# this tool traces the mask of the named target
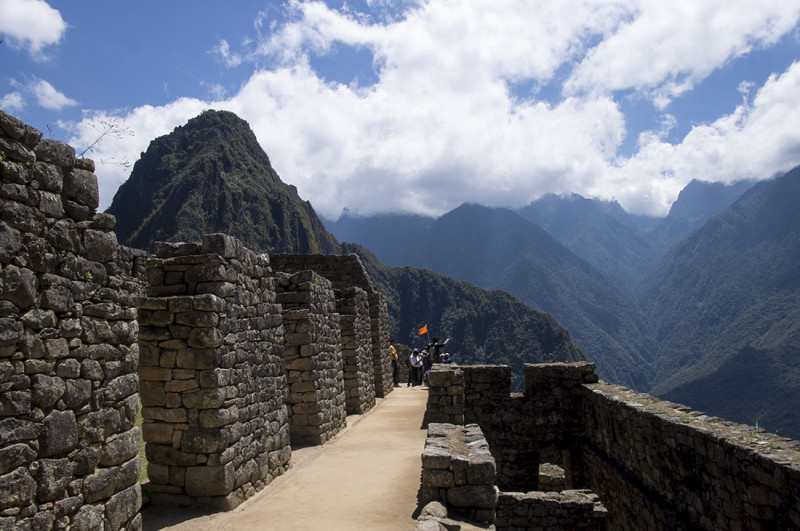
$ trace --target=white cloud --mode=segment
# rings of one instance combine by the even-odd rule
[[[610,185],[617,190],[616,197],[624,206],[635,212],[652,212],[665,213],[681,188],[692,179],[727,183],[750,178],[766,178],[800,164],[800,132],[796,125],[800,120],[800,106],[798,100],[800,85],[800,62],[796,62],[780,75],[772,75],[758,91],[751,104],[745,101],[731,113],[721,117],[712,123],[695,126],[680,144],[673,145],[653,137],[634,156],[617,166],[609,166],[593,188],[599,195],[608,195],[602,191]]]
[[[572,74],[566,85],[568,93],[633,89],[647,91],[657,107],[664,108],[674,98],[686,92],[716,69],[733,59],[741,56],[756,48],[773,44],[796,25],[800,16],[800,0],[703,0],[673,0],[666,2],[642,0],[629,5],[635,8],[628,19],[590,51]]]
[[[30,83],[29,88],[39,105],[47,109],[57,111],[70,106],[74,106],[78,104],[76,100],[69,98],[59,91],[46,81],[41,79],[37,79]]]
[[[54,9],[45,0],[0,0],[0,31],[6,38],[11,47],[27,49],[33,58],[37,60],[45,60],[43,49],[47,46],[56,44],[62,39],[67,27],[58,10]]]
[[[684,29],[686,13],[695,4],[588,0],[511,2],[443,0],[408,4],[405,13],[379,22],[348,11],[334,11],[320,2],[291,2],[291,22],[269,26],[269,32],[237,53],[222,40],[217,53],[233,63],[267,58],[276,66],[255,71],[238,93],[223,100],[221,91],[211,96],[215,103],[183,98],[162,107],[141,107],[125,114],[126,124],[137,132],[134,138],[105,141],[94,150],[94,160],[136,160],[149,142],[207,108],[229,109],[248,121],[282,179],[291,184],[325,216],[336,217],[344,207],[365,214],[392,210],[439,214],[468,201],[499,206],[520,206],[548,191],[618,199],[626,208],[639,213],[664,214],[681,188],[693,178],[727,182],[744,177],[762,178],[800,163],[800,139],[798,135],[800,68],[796,65],[764,82],[740,85],[744,103],[711,124],[698,125],[677,145],[666,141],[678,120],[666,112],[655,130],[639,135],[639,152],[628,159],[616,155],[627,133],[625,119],[612,91],[622,88],[640,90],[662,106],[732,58],[774,41],[797,22],[796,2],[764,2],[739,6],[744,16],[726,11],[714,0],[697,3],[704,23]],[[370,49],[377,81],[369,86],[325,82],[311,67],[313,57],[340,45]],[[98,167],[103,207],[129,173],[112,165]],[[535,88],[569,79],[567,95],[553,104],[537,99]],[[91,140],[93,114],[75,126],[77,146]],[[508,88],[516,82],[531,83],[535,92],[521,96]],[[704,42],[718,36],[719,43]]]
[[[13,91],[0,98],[0,108],[6,111],[11,112],[17,112],[21,110],[25,107],[25,101],[23,95],[18,91]]]

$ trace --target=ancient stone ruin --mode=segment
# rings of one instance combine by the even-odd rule
[[[289,468],[292,445],[325,443],[345,426],[347,413],[365,413],[392,390],[386,302],[369,281],[357,256],[280,256],[284,269],[277,269],[266,254],[256,254],[228,235],[208,235],[199,243],[157,243],[155,256],[117,245],[113,216],[96,212],[99,196],[93,162],[75,157],[74,149],[60,142],[41,139],[41,133],[0,111],[0,464],[0,528],[137,529],[141,527],[140,440],[145,439],[151,501],[156,504],[192,505],[229,510]],[[142,428],[136,427],[141,398]]]
[[[511,372],[508,366],[433,366],[426,416],[431,431],[440,432],[462,425],[479,427],[496,462],[498,497],[493,523],[497,528],[624,529],[793,529],[800,528],[800,443],[723,420],[619,386],[599,382],[591,363],[526,365],[526,392],[510,394]],[[423,492],[436,493],[432,498],[456,510],[477,509],[476,499],[467,504],[442,489],[438,475],[424,473]],[[548,470],[562,470],[560,483],[542,474],[545,463]],[[429,446],[437,438],[429,431]]]
[[[0,111],[0,353],[0,529],[69,527],[76,529],[140,528],[141,491],[138,482],[140,429],[134,425],[139,407],[139,357],[136,300],[142,286],[129,276],[137,253],[120,253],[113,229],[114,217],[94,212],[98,205],[98,189],[92,161],[76,158],[73,149],[62,143],[42,138],[39,132]],[[130,259],[127,271],[116,262],[124,256]]]
[[[324,444],[346,425],[348,414],[365,413],[392,390],[387,304],[370,282],[357,256],[259,255],[225,234],[207,235],[201,242],[157,244],[155,255],[117,245],[113,217],[96,211],[99,196],[93,162],[78,158],[67,144],[41,138],[41,133],[0,111],[0,529],[141,529],[140,442],[145,439],[152,503],[231,509],[288,469],[293,445]],[[591,363],[527,365],[525,393],[512,395],[510,367],[436,365],[431,373],[426,419],[430,435],[422,458],[422,495],[427,504],[419,523],[439,528],[438,517],[449,510],[503,529],[793,529],[800,528],[800,444],[599,381]],[[408,348],[398,344],[402,383]]]

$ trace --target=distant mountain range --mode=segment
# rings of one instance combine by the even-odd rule
[[[116,232],[120,243],[150,250],[155,241],[194,241],[209,232],[225,232],[238,238],[254,251],[304,254],[315,253],[354,253],[359,255],[374,283],[387,296],[393,335],[398,341],[414,346],[427,344],[428,336],[419,337],[417,330],[426,323],[432,334],[452,338],[453,358],[460,363],[507,363],[516,370],[511,383],[521,390],[524,363],[585,360],[584,354],[572,341],[567,331],[549,315],[532,309],[504,292],[483,290],[467,282],[458,282],[434,271],[411,268],[391,268],[383,264],[364,248],[356,245],[341,246],[326,229],[310,204],[300,199],[295,188],[284,184],[275,172],[246,122],[230,112],[207,111],[169,134],[154,140],[136,164],[128,181],[120,187],[108,211],[117,217]]]
[[[588,358],[597,363],[601,377],[691,405],[707,412],[800,438],[800,358],[796,357],[800,335],[800,229],[799,224],[800,168],[766,182],[745,181],[729,185],[692,181],[681,193],[666,218],[649,218],[629,215],[616,203],[571,196],[547,196],[515,212],[466,204],[438,219],[410,216],[345,217],[325,224],[340,240],[360,242],[388,261],[429,268],[489,288],[502,288],[535,308],[552,314],[566,327]],[[376,229],[378,224],[389,229],[383,241]]]
[[[785,175],[755,185],[736,202],[672,248],[645,282],[639,299],[654,326],[658,346],[654,392],[674,400],[681,400],[707,411],[751,424],[755,423],[800,439],[800,207],[800,170],[799,166]]]
[[[466,204],[438,218],[388,214],[364,218],[349,216],[324,224],[294,188],[281,182],[246,123],[231,113],[208,111],[167,135],[153,141],[115,197],[110,212],[116,215],[119,241],[149,250],[154,240],[192,240],[207,232],[228,232],[258,251],[301,253],[356,253],[389,303],[393,337],[412,346],[424,343],[416,332],[424,323],[439,337],[453,336],[453,352],[461,363],[508,363],[517,370],[514,383],[520,389],[522,363],[590,359],[597,364],[601,378],[662,396],[732,420],[755,424],[800,440],[800,230],[800,168],[766,182],[725,185],[693,181],[683,190],[665,218],[632,217],[617,204],[576,196],[547,196],[517,211]]]

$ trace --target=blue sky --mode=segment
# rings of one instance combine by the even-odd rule
[[[105,208],[148,143],[208,108],[232,110],[249,122],[279,175],[326,217],[336,218],[345,207],[354,213],[403,212],[439,215],[465,202],[516,208],[546,193],[572,193],[618,201],[631,212],[662,216],[690,179],[730,182],[745,178],[764,179],[800,164],[800,0],[622,0],[464,0],[256,1],[216,2],[180,0],[167,1],[0,0],[0,108],[82,151],[110,126],[114,129],[86,155],[95,160]]]

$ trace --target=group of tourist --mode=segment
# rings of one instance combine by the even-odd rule
[[[449,354],[445,352],[440,353],[440,349],[447,344],[450,340],[449,338],[440,344],[438,338],[434,337],[431,343],[421,350],[414,348],[405,363],[408,368],[408,378],[407,387],[422,385],[428,385],[427,376],[430,371],[431,366],[435,363],[451,363],[452,361]],[[399,360],[397,352],[394,345],[394,340],[390,340],[390,353],[392,364],[393,383],[395,387],[399,387]]]

